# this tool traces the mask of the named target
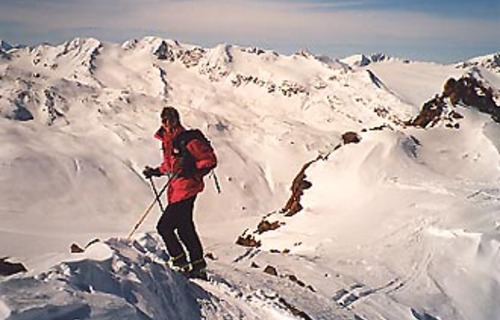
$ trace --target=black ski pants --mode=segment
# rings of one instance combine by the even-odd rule
[[[167,248],[168,252],[171,257],[177,257],[182,254],[185,253],[182,244],[183,244],[186,249],[189,256],[189,261],[192,262],[203,258],[203,249],[198,235],[195,228],[193,220],[193,209],[196,196],[174,203],[169,203],[161,217],[157,225],[157,230],[163,239]]]

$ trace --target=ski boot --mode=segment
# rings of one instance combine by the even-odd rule
[[[208,280],[208,276],[206,270],[207,265],[206,261],[202,258],[191,263],[191,268],[186,274],[185,272],[185,276],[191,279],[197,279]]]
[[[170,257],[170,258],[167,263],[170,268],[175,271],[180,272],[184,274],[184,273],[189,271],[189,264],[187,260],[186,255],[183,253],[175,257]]]

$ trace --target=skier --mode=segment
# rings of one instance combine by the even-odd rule
[[[217,159],[209,141],[203,136],[199,130],[187,130],[182,126],[178,112],[174,107],[164,107],[161,113],[161,119],[162,125],[154,136],[162,142],[163,156],[163,162],[159,167],[153,168],[146,166],[143,173],[146,179],[167,175],[172,179],[167,190],[167,196],[168,204],[157,224],[157,230],[164,241],[170,256],[169,265],[189,277],[197,277],[206,278],[206,268],[207,264],[204,258],[202,245],[193,221],[193,208],[196,197],[204,188],[203,177],[211,171],[217,164]]]

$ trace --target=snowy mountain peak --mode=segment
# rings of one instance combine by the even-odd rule
[[[370,60],[373,62],[379,62],[389,60],[389,56],[388,58],[384,53],[375,53],[370,56]]]
[[[209,50],[200,63],[199,70],[200,74],[207,75],[211,81],[219,81],[226,77],[230,74],[231,70],[231,65],[233,61],[233,56],[231,52],[232,46],[225,44],[221,44]]]
[[[0,59],[9,59],[10,57],[7,51],[12,48],[12,46],[6,42],[2,40],[0,40]]]
[[[174,49],[177,50],[182,48],[181,44],[177,40],[164,39],[157,37],[149,37],[151,36],[140,39],[134,39],[126,41],[121,44],[121,48],[127,51],[146,52],[153,54],[155,56],[160,60],[174,61],[175,59]]]
[[[314,59],[316,58],[315,55],[308,50],[306,49],[302,49],[294,54],[293,56],[297,56],[307,58]]]
[[[220,44],[210,50],[209,49],[209,53],[207,57],[207,61],[214,63],[229,64],[233,62],[233,57],[231,51],[233,47],[231,45],[225,44]]]
[[[386,55],[383,53],[375,53],[368,55],[362,54],[358,54],[347,57],[340,60],[342,62],[347,64],[352,67],[361,67],[369,65],[373,63],[381,62],[386,61],[399,60],[396,58],[390,57]],[[405,60],[406,63],[410,61]]]
[[[266,53],[266,50],[256,47],[243,47],[239,49],[243,52],[259,55]]]
[[[77,37],[73,39],[64,43],[63,44],[64,50],[62,54],[66,54],[71,51],[74,51],[79,52],[88,50],[90,48],[91,50],[102,45],[100,41],[94,38],[83,38]]]
[[[370,64],[372,62],[371,61],[368,57],[363,54],[357,54],[341,59],[340,61],[350,66],[366,66]]]
[[[13,48],[13,46],[7,42],[1,39],[0,40],[0,50],[7,51]]]
[[[139,42],[139,40],[137,39],[131,39],[122,43],[121,46],[123,49],[127,50],[136,48]]]
[[[330,68],[334,70],[341,70],[346,71],[350,69],[349,65],[337,59],[334,59],[328,56],[317,56],[316,59],[321,62],[325,64]]]
[[[37,65],[41,63],[45,66],[54,65],[59,60],[69,60],[89,66],[91,64],[91,60],[98,54],[98,50],[102,47],[102,43],[98,40],[93,38],[75,38],[75,39],[65,42],[61,45],[55,46],[48,44],[41,44],[30,49],[30,53],[33,58],[33,64]]]
[[[487,55],[484,56],[476,57],[464,62],[459,63],[455,66],[458,68],[464,68],[462,69],[469,68],[475,66],[481,66],[498,74],[500,74],[500,53],[496,53]]]
[[[138,41],[144,44],[148,45],[154,48],[156,47],[156,48],[162,45],[167,46],[173,48],[180,48],[188,45],[183,45],[176,40],[170,39],[166,39],[158,37],[147,36]]]

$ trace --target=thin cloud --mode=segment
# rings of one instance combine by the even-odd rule
[[[75,0],[71,1],[51,0],[24,0],[20,1],[4,0],[0,6],[0,23],[9,20],[25,27],[21,29],[35,30],[42,34],[52,34],[54,39],[59,35],[67,36],[69,30],[88,30],[99,38],[99,31],[114,39],[128,40],[134,35],[151,30],[168,37],[177,38],[182,41],[186,39],[206,39],[219,42],[247,42],[251,41],[270,43],[315,43],[321,47],[329,43],[354,42],[376,42],[382,40],[386,43],[436,42],[445,41],[452,43],[469,42],[489,42],[499,38],[499,21],[474,18],[467,19],[426,13],[391,9],[385,10],[365,9],[366,1],[331,1],[309,2],[299,1],[203,0],[144,0],[140,2],[129,0]],[[10,30],[9,35],[16,34],[15,30]]]

